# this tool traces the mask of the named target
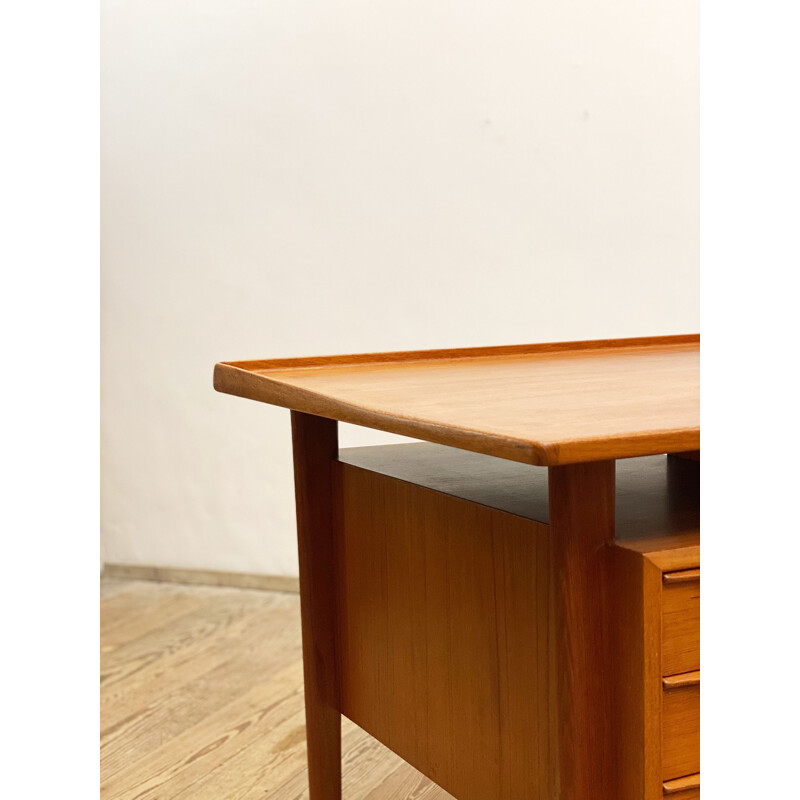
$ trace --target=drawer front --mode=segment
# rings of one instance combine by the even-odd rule
[[[662,675],[666,676],[700,670],[700,570],[687,570],[682,572],[666,573],[663,577],[662,600]]]
[[[700,693],[699,674],[695,681],[681,682],[664,686],[662,708],[662,775],[665,782],[684,776],[699,774],[700,770]],[[675,676],[679,682],[681,676]]]
[[[700,796],[700,775],[696,774],[665,782],[663,786],[663,790],[664,800],[699,800]]]
[[[668,793],[665,792],[663,796],[665,800],[700,800],[700,791],[699,787],[694,789],[689,789],[684,791]]]

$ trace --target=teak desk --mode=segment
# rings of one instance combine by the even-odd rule
[[[292,409],[310,790],[311,800],[338,800],[341,796],[340,715],[345,715],[460,800],[688,800],[699,797],[699,336],[674,337],[224,363],[215,366],[216,389]],[[337,419],[428,441],[424,443],[338,450]]]

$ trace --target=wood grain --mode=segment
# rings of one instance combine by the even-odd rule
[[[103,632],[103,669],[108,669],[108,651],[114,651],[123,677],[112,683],[104,681],[101,693],[101,711],[107,746],[113,738],[118,738],[123,759],[133,748],[135,729],[140,729],[143,736],[167,736],[176,716],[185,721],[186,711],[176,715],[183,687],[218,676],[224,681],[231,657],[241,642],[248,643],[263,640],[264,645],[295,659],[301,659],[299,640],[293,628],[295,624],[299,627],[299,617],[274,615],[274,621],[270,619],[262,595],[236,591],[230,596],[223,592],[215,593],[212,605],[203,591],[188,591],[194,599],[201,598],[204,603],[192,614],[193,619],[205,617],[210,621],[217,620],[222,609],[228,618],[223,625],[205,626],[201,634],[185,640],[186,626],[182,620],[165,621],[164,637],[138,633],[136,622],[141,617],[132,610],[129,625],[123,626],[129,637],[114,647]],[[264,659],[263,672],[268,677],[271,660],[259,650],[253,655]],[[139,660],[139,653],[160,652],[162,657],[148,659],[143,665]],[[167,646],[170,642],[184,640],[184,647],[172,648]],[[225,692],[211,692],[204,703]],[[134,597],[145,589],[137,582]],[[163,591],[163,585],[154,585],[156,590]],[[126,669],[126,662],[131,663],[134,669]],[[159,715],[157,719],[148,717],[151,713]],[[125,593],[124,599],[130,599],[130,593]],[[281,635],[272,635],[275,628]],[[142,719],[142,709],[148,710]],[[166,728],[160,720],[165,717]]]
[[[552,467],[549,472],[550,522],[553,546],[554,572],[555,654],[557,666],[557,700],[560,797],[566,800],[579,800],[590,797],[600,800],[619,800],[615,773],[612,615],[613,611],[611,547],[614,537],[614,461]]]
[[[660,615],[661,572],[655,565],[635,551],[617,547],[612,549],[614,612],[613,638],[615,657],[613,661],[612,683],[614,690],[614,741],[617,746],[615,759],[618,800],[660,800],[662,791],[661,750],[661,724],[662,696],[659,652],[661,636]]]
[[[101,799],[108,800],[297,800],[308,795],[303,698],[299,598],[295,595],[233,589],[102,579],[101,614],[118,634],[113,645],[101,634],[103,658],[113,651],[118,659],[164,645],[170,638],[182,636],[178,619],[166,619],[167,637],[153,638],[158,607],[173,608],[177,597],[192,599],[193,610],[186,615],[208,614],[212,624],[203,627],[206,633],[160,659],[163,671],[126,671],[127,676],[112,687],[101,688]],[[453,798],[347,720],[343,720],[343,787],[348,800],[450,800]],[[117,714],[110,694],[123,689],[127,709]],[[153,615],[145,629],[137,626],[142,609]],[[218,620],[228,618],[232,609],[240,609],[229,626],[219,627]]]
[[[700,669],[700,586],[699,569],[690,571],[666,574],[662,594],[662,668],[664,676],[694,671]]]
[[[644,594],[642,568],[643,560],[638,554],[622,548],[612,548],[612,555],[614,594],[614,613],[617,623],[612,630],[614,650],[619,654],[611,680],[616,702],[615,727],[615,742],[619,742],[615,754],[615,770],[619,800],[641,800],[645,799],[644,778],[646,752],[644,745],[644,691],[646,683],[643,678],[644,645]]]
[[[125,679],[130,679],[142,672],[161,669],[164,665],[182,657],[186,650],[196,643],[217,635],[225,635],[232,630],[236,630],[250,606],[247,598],[231,597],[228,602],[219,602],[212,611],[198,606],[195,598],[178,594],[158,608],[157,612],[132,618],[126,625],[118,625],[113,629],[104,631],[106,646],[102,659],[100,681],[104,689],[110,689]],[[120,638],[133,639],[132,643],[120,645]]]
[[[461,800],[555,796],[556,770],[553,631],[551,621],[551,558],[548,526],[343,463],[335,468],[341,499],[339,530],[341,575],[340,622],[341,701],[343,713]]]
[[[642,675],[644,703],[642,710],[643,718],[643,737],[645,754],[644,769],[645,800],[657,800],[663,777],[661,748],[663,724],[663,702],[662,687],[659,681],[661,674],[661,661],[660,642],[662,633],[661,618],[661,592],[662,586],[660,569],[648,558],[644,558],[642,566],[643,572],[643,612],[644,618]]]
[[[122,628],[121,640],[126,641],[138,637],[127,635],[124,631],[125,627],[135,626],[138,632],[144,633],[165,623],[170,614],[187,613],[195,607],[202,605],[202,601],[195,597],[179,591],[171,585],[164,591],[160,591],[155,587],[142,586],[133,598],[125,596],[125,591],[129,586],[129,581],[111,581],[104,578],[102,584],[105,588],[106,584],[116,585],[116,591],[104,600],[100,619],[101,631],[106,637],[104,646],[113,648],[116,629]]]
[[[305,702],[310,800],[338,800],[341,796],[341,730],[337,641],[337,576],[332,469],[338,454],[337,422],[293,411],[291,416],[294,463],[305,684]]]
[[[532,464],[551,465],[699,449],[699,337],[684,336],[491,348],[219,363],[215,368],[214,385],[217,390],[313,414]]]
[[[665,687],[663,697],[662,772],[664,781],[691,774],[700,773],[700,685],[697,683],[673,688]]]

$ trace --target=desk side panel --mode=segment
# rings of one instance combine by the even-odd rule
[[[661,671],[660,667],[661,573],[657,567],[637,552],[614,546],[611,550],[612,561],[614,622],[613,630],[614,655],[612,664],[615,698],[615,758],[619,800],[661,800],[662,784],[660,749],[661,737]]]
[[[554,662],[550,533],[548,526],[346,464],[334,465],[339,551],[339,647],[342,712],[460,800],[521,797],[545,800],[556,796],[557,753],[555,743]]]

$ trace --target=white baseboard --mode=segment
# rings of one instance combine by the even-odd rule
[[[291,576],[277,576],[208,570],[117,564],[106,563],[102,571],[102,577],[136,580],[146,580],[201,585],[234,587],[238,588],[299,593],[299,579]]]

